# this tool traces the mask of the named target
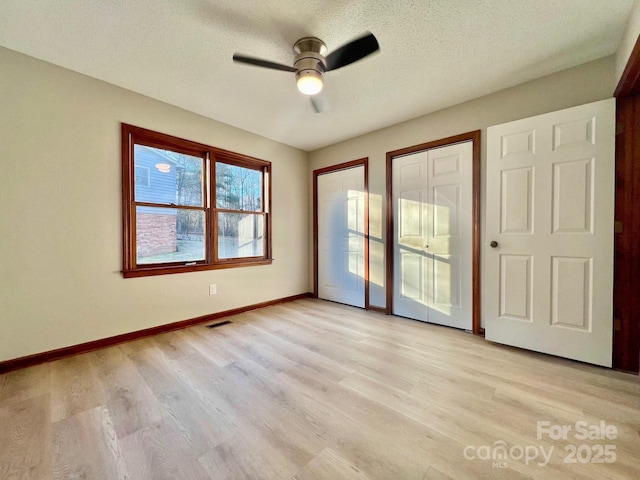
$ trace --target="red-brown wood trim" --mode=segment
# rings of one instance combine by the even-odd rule
[[[0,362],[0,374],[10,371],[31,366],[90,351],[115,345],[121,343],[189,327],[195,325],[261,308],[290,302],[310,297],[309,292],[296,295],[272,300],[205,315],[186,320],[171,323],[97,340],[58,349]]]
[[[172,149],[166,144],[169,143],[179,148],[179,153],[186,153],[191,152],[190,154],[201,157],[207,152],[211,152],[213,156],[213,161],[219,161],[224,163],[228,161],[233,165],[256,169],[260,169],[266,165],[266,161],[258,158],[189,140],[167,134],[146,129],[128,124],[122,123],[122,130],[127,132],[136,138],[136,142],[162,149]]]
[[[393,288],[394,284],[393,265],[393,246],[394,242],[393,227],[393,219],[392,180],[392,168],[393,152],[387,152],[386,157],[386,214],[385,265],[385,288],[386,298],[385,313],[390,316],[393,312]]]
[[[369,310],[383,314],[387,314],[386,308],[372,305],[369,305],[368,310]]]
[[[313,205],[313,274],[313,293],[314,298],[318,298],[318,234],[319,230],[318,219],[318,208],[317,204],[318,200],[318,192],[317,179],[318,175],[317,171],[314,171],[312,181],[313,185],[312,186],[313,197],[312,201]]]
[[[617,97],[636,95],[640,93],[640,35],[635,44],[616,88],[614,92],[614,96]]]
[[[455,144],[473,140],[480,139],[481,131],[477,130],[440,139],[435,140],[420,144],[395,150],[387,153],[387,158],[400,156],[410,154],[417,152]]]
[[[263,185],[263,189],[267,191],[263,195],[263,203],[266,198],[266,204],[264,205],[263,210],[267,209],[266,214],[267,229],[266,236],[266,249],[265,253],[268,259],[273,260],[273,253],[272,246],[273,242],[272,237],[272,219],[273,215],[272,210],[272,176],[271,163],[264,169],[263,179],[267,179],[269,185]]]
[[[318,169],[313,172],[316,177],[323,174],[351,168],[363,165],[368,161],[368,157],[363,158],[334,165]]]
[[[318,204],[317,206],[318,199],[317,180],[319,175],[330,173],[360,166],[364,166],[364,180],[365,198],[364,213],[365,217],[364,222],[364,262],[365,266],[364,273],[365,277],[364,280],[365,286],[364,297],[365,309],[370,309],[369,274],[369,199],[368,176],[368,157],[359,159],[321,168],[313,171],[313,256],[313,276],[314,284],[312,293],[314,297],[318,298]]]
[[[616,180],[615,203],[615,215],[616,227],[614,237],[614,293],[613,368],[638,374],[640,370],[640,318],[638,314],[640,308],[638,264],[640,266],[640,212],[637,207],[638,195],[640,191],[640,109],[640,95],[617,98],[616,120],[620,128],[616,136],[616,161],[615,170]]]
[[[386,314],[392,314],[394,280],[393,275],[393,250],[394,246],[393,225],[394,220],[392,194],[392,166],[393,158],[400,156],[440,147],[469,141],[473,142],[472,166],[473,170],[472,175],[472,276],[472,328],[474,334],[479,335],[483,333],[481,326],[480,291],[480,257],[481,253],[480,246],[481,232],[480,213],[481,134],[481,130],[477,130],[389,152],[386,155],[386,287]]]
[[[130,200],[133,197],[131,181],[133,174],[131,170],[133,167],[133,163],[127,160],[133,157],[133,143],[131,135],[125,127],[125,124],[121,124],[121,131],[122,142],[121,149],[121,175],[122,189],[121,193],[122,209],[122,238],[123,268],[128,268],[132,263],[132,255],[129,239],[135,236],[135,232],[131,230],[131,226],[134,225],[131,210],[132,206]]]
[[[191,272],[222,269],[257,266],[272,264],[273,259],[262,259],[258,260],[252,258],[247,260],[235,260],[229,263],[220,263],[206,264],[202,263],[193,265],[163,266],[155,267],[141,267],[130,270],[123,270],[122,274],[124,278],[133,278],[160,275],[186,273]]]
[[[615,171],[616,179],[615,202],[615,215],[616,227],[614,237],[614,279],[613,300],[614,304],[613,337],[613,369],[640,374],[640,301],[638,294],[640,287],[640,278],[637,267],[640,262],[640,213],[637,208],[637,199],[640,186],[640,37],[638,37],[613,95],[617,98],[616,115],[616,146]]]
[[[122,123],[121,127],[122,143],[122,190],[123,252],[122,273],[124,278],[129,278],[241,267],[272,264],[272,193],[271,162],[169,135]],[[250,214],[259,214],[265,216],[265,239],[264,256],[221,260],[217,256],[217,252],[212,252],[213,239],[217,237],[217,213],[215,199],[215,191],[212,184],[215,177],[215,162],[219,162],[260,171],[263,179],[262,192],[262,212],[242,212]],[[206,184],[210,195],[205,205],[201,207],[165,205],[134,201],[134,171],[133,152],[135,143],[184,153],[202,158],[205,166]],[[148,265],[136,265],[136,254],[134,246],[136,235],[136,205],[163,206],[170,208],[204,210],[207,224],[205,245],[206,249],[205,260],[197,261]],[[238,212],[231,210],[219,210],[221,211]]]
[[[369,274],[370,276],[369,263],[370,258],[369,255],[369,205],[368,162],[368,158],[364,158],[364,190],[365,188],[364,197],[364,233],[364,273],[365,277],[364,279],[365,289],[364,293],[365,299],[365,304],[364,308],[368,310],[370,309],[370,281]]]
[[[472,330],[475,335],[484,335],[484,328],[481,327],[481,266],[480,262],[481,258],[481,131],[477,130],[470,133],[473,142],[472,203],[472,227],[473,231],[472,248]]]

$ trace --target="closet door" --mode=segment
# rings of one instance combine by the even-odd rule
[[[365,208],[364,165],[322,174],[317,177],[318,196],[317,200],[318,216],[318,297],[324,299],[364,308],[365,304],[365,236]]]
[[[420,152],[393,159],[393,176],[392,195],[394,219],[394,280],[393,313],[418,320],[464,329],[472,329],[472,142],[465,142]]]

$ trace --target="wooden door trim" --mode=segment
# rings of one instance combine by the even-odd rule
[[[636,133],[640,124],[640,95],[617,97],[616,119],[618,126],[616,138],[615,172],[616,170],[614,252],[614,281],[613,300],[614,304],[613,345],[613,368],[638,374],[640,370],[640,321],[638,317],[640,302],[637,294],[640,282],[637,270],[638,258],[640,258],[640,214],[637,210],[637,193],[640,189],[640,136]]]
[[[640,37],[638,37],[630,55],[614,93],[614,97],[623,97],[636,95],[640,94]]]
[[[615,215],[616,226],[614,240],[614,318],[613,341],[613,368],[640,374],[640,321],[637,314],[640,303],[637,294],[640,283],[640,278],[635,268],[640,254],[640,215],[637,211],[633,196],[640,184],[640,136],[636,133],[640,124],[640,37],[638,37],[614,93],[617,101],[616,116],[617,126],[615,162],[616,166]]]
[[[392,314],[394,284],[393,271],[394,266],[393,255],[394,241],[393,228],[394,224],[392,190],[392,174],[393,158],[418,152],[465,142],[472,141],[472,332],[477,335],[482,335],[485,330],[481,328],[480,293],[480,240],[481,236],[480,223],[480,187],[481,131],[477,130],[392,151],[386,153],[386,262],[386,314]]]
[[[313,260],[314,282],[312,295],[316,298],[318,297],[318,195],[318,191],[317,184],[318,176],[325,174],[362,166],[364,167],[364,263],[364,308],[367,310],[371,309],[370,303],[369,280],[369,199],[368,176],[368,157],[363,158],[313,170]]]

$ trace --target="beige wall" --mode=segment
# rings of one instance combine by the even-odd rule
[[[622,38],[615,55],[615,82],[616,86],[619,81],[640,33],[640,0],[635,0],[625,29]]]
[[[98,339],[308,291],[307,180],[307,153],[90,78],[0,47],[0,296],[0,361]],[[273,265],[130,279],[121,278],[121,186],[120,121],[264,159],[273,161]],[[208,284],[217,283],[218,296],[208,296]]]
[[[386,152],[478,129],[482,129],[482,142],[486,141],[486,127],[505,122],[574,106],[611,97],[614,89],[614,56],[605,58],[551,75],[468,102],[315,151],[310,153],[310,171],[327,166],[365,157],[369,157],[370,221],[370,254],[371,305],[385,307],[384,276],[385,161]],[[486,147],[482,144],[482,163],[484,171]],[[308,179],[311,196],[312,175],[308,174]],[[313,269],[309,269],[312,283]],[[312,225],[310,220],[309,228],[312,232]]]

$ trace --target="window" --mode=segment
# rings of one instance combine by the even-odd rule
[[[137,188],[139,186],[144,187],[149,187],[150,171],[149,167],[137,166],[135,168],[135,184]]]
[[[129,125],[122,124],[123,160],[123,276],[131,277],[266,264],[271,263],[270,162],[215,148]]]

